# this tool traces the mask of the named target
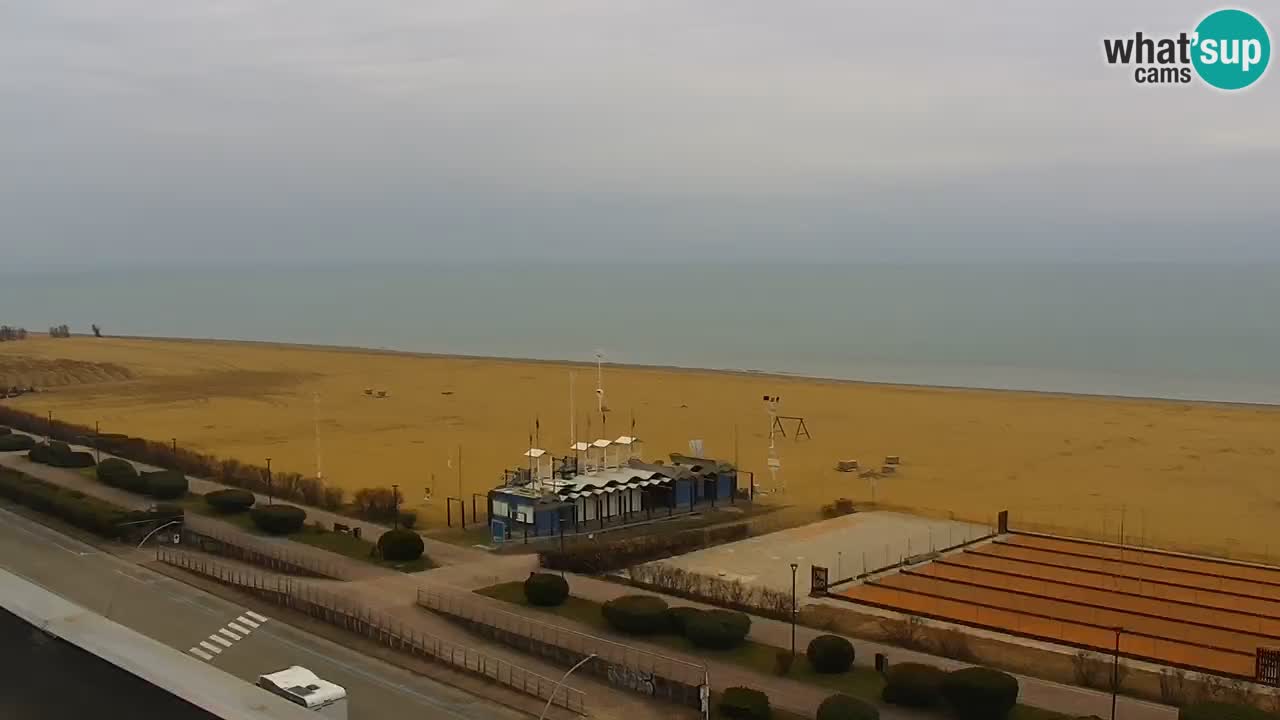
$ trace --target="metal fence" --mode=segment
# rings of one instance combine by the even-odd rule
[[[192,528],[189,519],[182,532],[182,540],[185,545],[196,547],[201,551],[264,568],[270,571],[285,574],[327,579],[350,579],[339,568],[337,564],[326,562],[263,544],[250,544],[244,536],[237,536],[220,532],[209,527]]]
[[[552,699],[553,704],[582,715],[586,714],[585,695],[581,690],[559,685],[557,681],[525,669],[499,658],[491,657],[465,646],[405,627],[403,623],[359,606],[351,601],[285,578],[272,576],[224,565],[204,557],[162,547],[157,549],[157,560],[252,593],[269,601],[366,637],[387,647],[421,658],[441,663],[454,669],[483,677],[502,685],[543,700]]]
[[[700,707],[707,686],[707,670],[704,666],[652,652],[589,634],[542,622],[497,608],[486,598],[473,594],[419,588],[418,603],[422,607],[465,623],[499,641],[567,664],[592,655],[597,656],[583,670],[603,678],[613,685],[692,707]]]

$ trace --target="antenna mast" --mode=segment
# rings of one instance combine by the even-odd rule
[[[319,420],[319,412],[320,394],[317,392],[313,394],[313,417],[314,437],[316,460],[316,480],[323,480],[322,469],[321,444],[320,434],[318,422]]]

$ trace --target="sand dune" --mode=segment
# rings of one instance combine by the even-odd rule
[[[569,373],[575,372],[579,432],[582,437],[629,433],[632,413],[649,458],[688,450],[689,439],[703,438],[707,454],[734,459],[768,487],[765,394],[780,395],[783,413],[805,416],[812,440],[778,440],[787,492],[768,499],[813,509],[838,497],[869,500],[869,482],[832,469],[843,458],[878,467],[886,454],[903,457],[898,475],[877,482],[878,501],[985,522],[1007,507],[1017,522],[1051,523],[1094,535],[1116,536],[1123,516],[1129,540],[1267,556],[1280,513],[1280,409],[1171,402],[873,385],[741,374],[636,368],[606,368],[607,428],[595,414],[594,366],[426,356],[240,343],[75,338],[0,344],[0,372],[47,373],[53,391],[9,401],[18,407],[154,439],[178,438],[180,444],[254,463],[271,455],[274,467],[306,473],[317,471],[316,426],[320,436],[320,464],[325,478],[349,488],[399,483],[413,502],[434,484],[435,495],[458,494],[457,453],[461,446],[464,496],[491,488],[504,467],[518,466],[537,418],[542,446],[561,453],[569,441]],[[364,389],[387,391],[387,398],[368,398]],[[444,514],[438,506],[422,508],[432,518]]]

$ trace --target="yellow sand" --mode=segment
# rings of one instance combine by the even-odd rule
[[[1117,536],[1123,514],[1128,539],[1264,556],[1280,538],[1280,409],[844,383],[698,371],[605,367],[609,438],[629,433],[632,412],[648,459],[687,451],[690,438],[703,438],[707,454],[731,460],[736,456],[767,490],[767,417],[761,396],[781,395],[783,414],[805,416],[812,440],[777,439],[787,491],[767,500],[814,508],[838,498],[870,499],[869,481],[832,469],[843,458],[879,468],[886,455],[901,455],[901,471],[876,483],[878,501],[978,520],[991,520],[999,509],[1012,510],[1014,524],[1049,523],[1096,535]],[[433,484],[436,498],[458,494],[457,450],[461,445],[463,493],[483,492],[495,485],[503,468],[519,466],[537,417],[542,446],[562,455],[569,443],[569,374],[575,372],[580,439],[604,435],[595,407],[595,366],[403,355],[361,351],[239,343],[78,338],[0,343],[0,383],[61,384],[49,392],[5,402],[35,412],[146,437],[260,464],[270,455],[276,468],[310,474],[317,472],[317,424],[323,476],[347,489],[399,483],[412,504]],[[443,517],[442,500],[422,508],[430,517]],[[365,396],[365,388],[388,392],[383,400]]]

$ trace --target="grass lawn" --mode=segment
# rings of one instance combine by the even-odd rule
[[[797,655],[787,678],[863,699],[878,702],[884,685],[883,678],[870,667],[856,666],[846,673],[834,675],[817,673],[811,668],[803,648],[797,648]],[[732,663],[764,675],[776,675],[776,658],[780,648],[749,641],[734,649],[721,651],[696,648],[684,637],[676,635],[644,636],[643,641],[667,647],[696,656]],[[613,632],[602,616],[600,604],[571,595],[562,606],[548,608],[530,605],[524,596],[522,582],[508,582],[480,589],[477,593],[507,602],[541,611],[583,624],[603,633]],[[1071,720],[1073,716],[1018,704],[1008,720]],[[772,716],[780,720],[797,720],[800,716],[775,710]]]
[[[423,571],[437,566],[425,555],[414,561],[400,563],[382,560],[370,554],[376,546],[373,542],[344,533],[339,533],[307,524],[301,531],[287,536],[290,540],[326,550],[350,558],[409,573]],[[190,493],[178,502],[187,512],[216,518],[233,525],[251,534],[262,536],[269,535],[254,525],[249,512],[226,514],[215,512],[204,500],[203,495]]]

